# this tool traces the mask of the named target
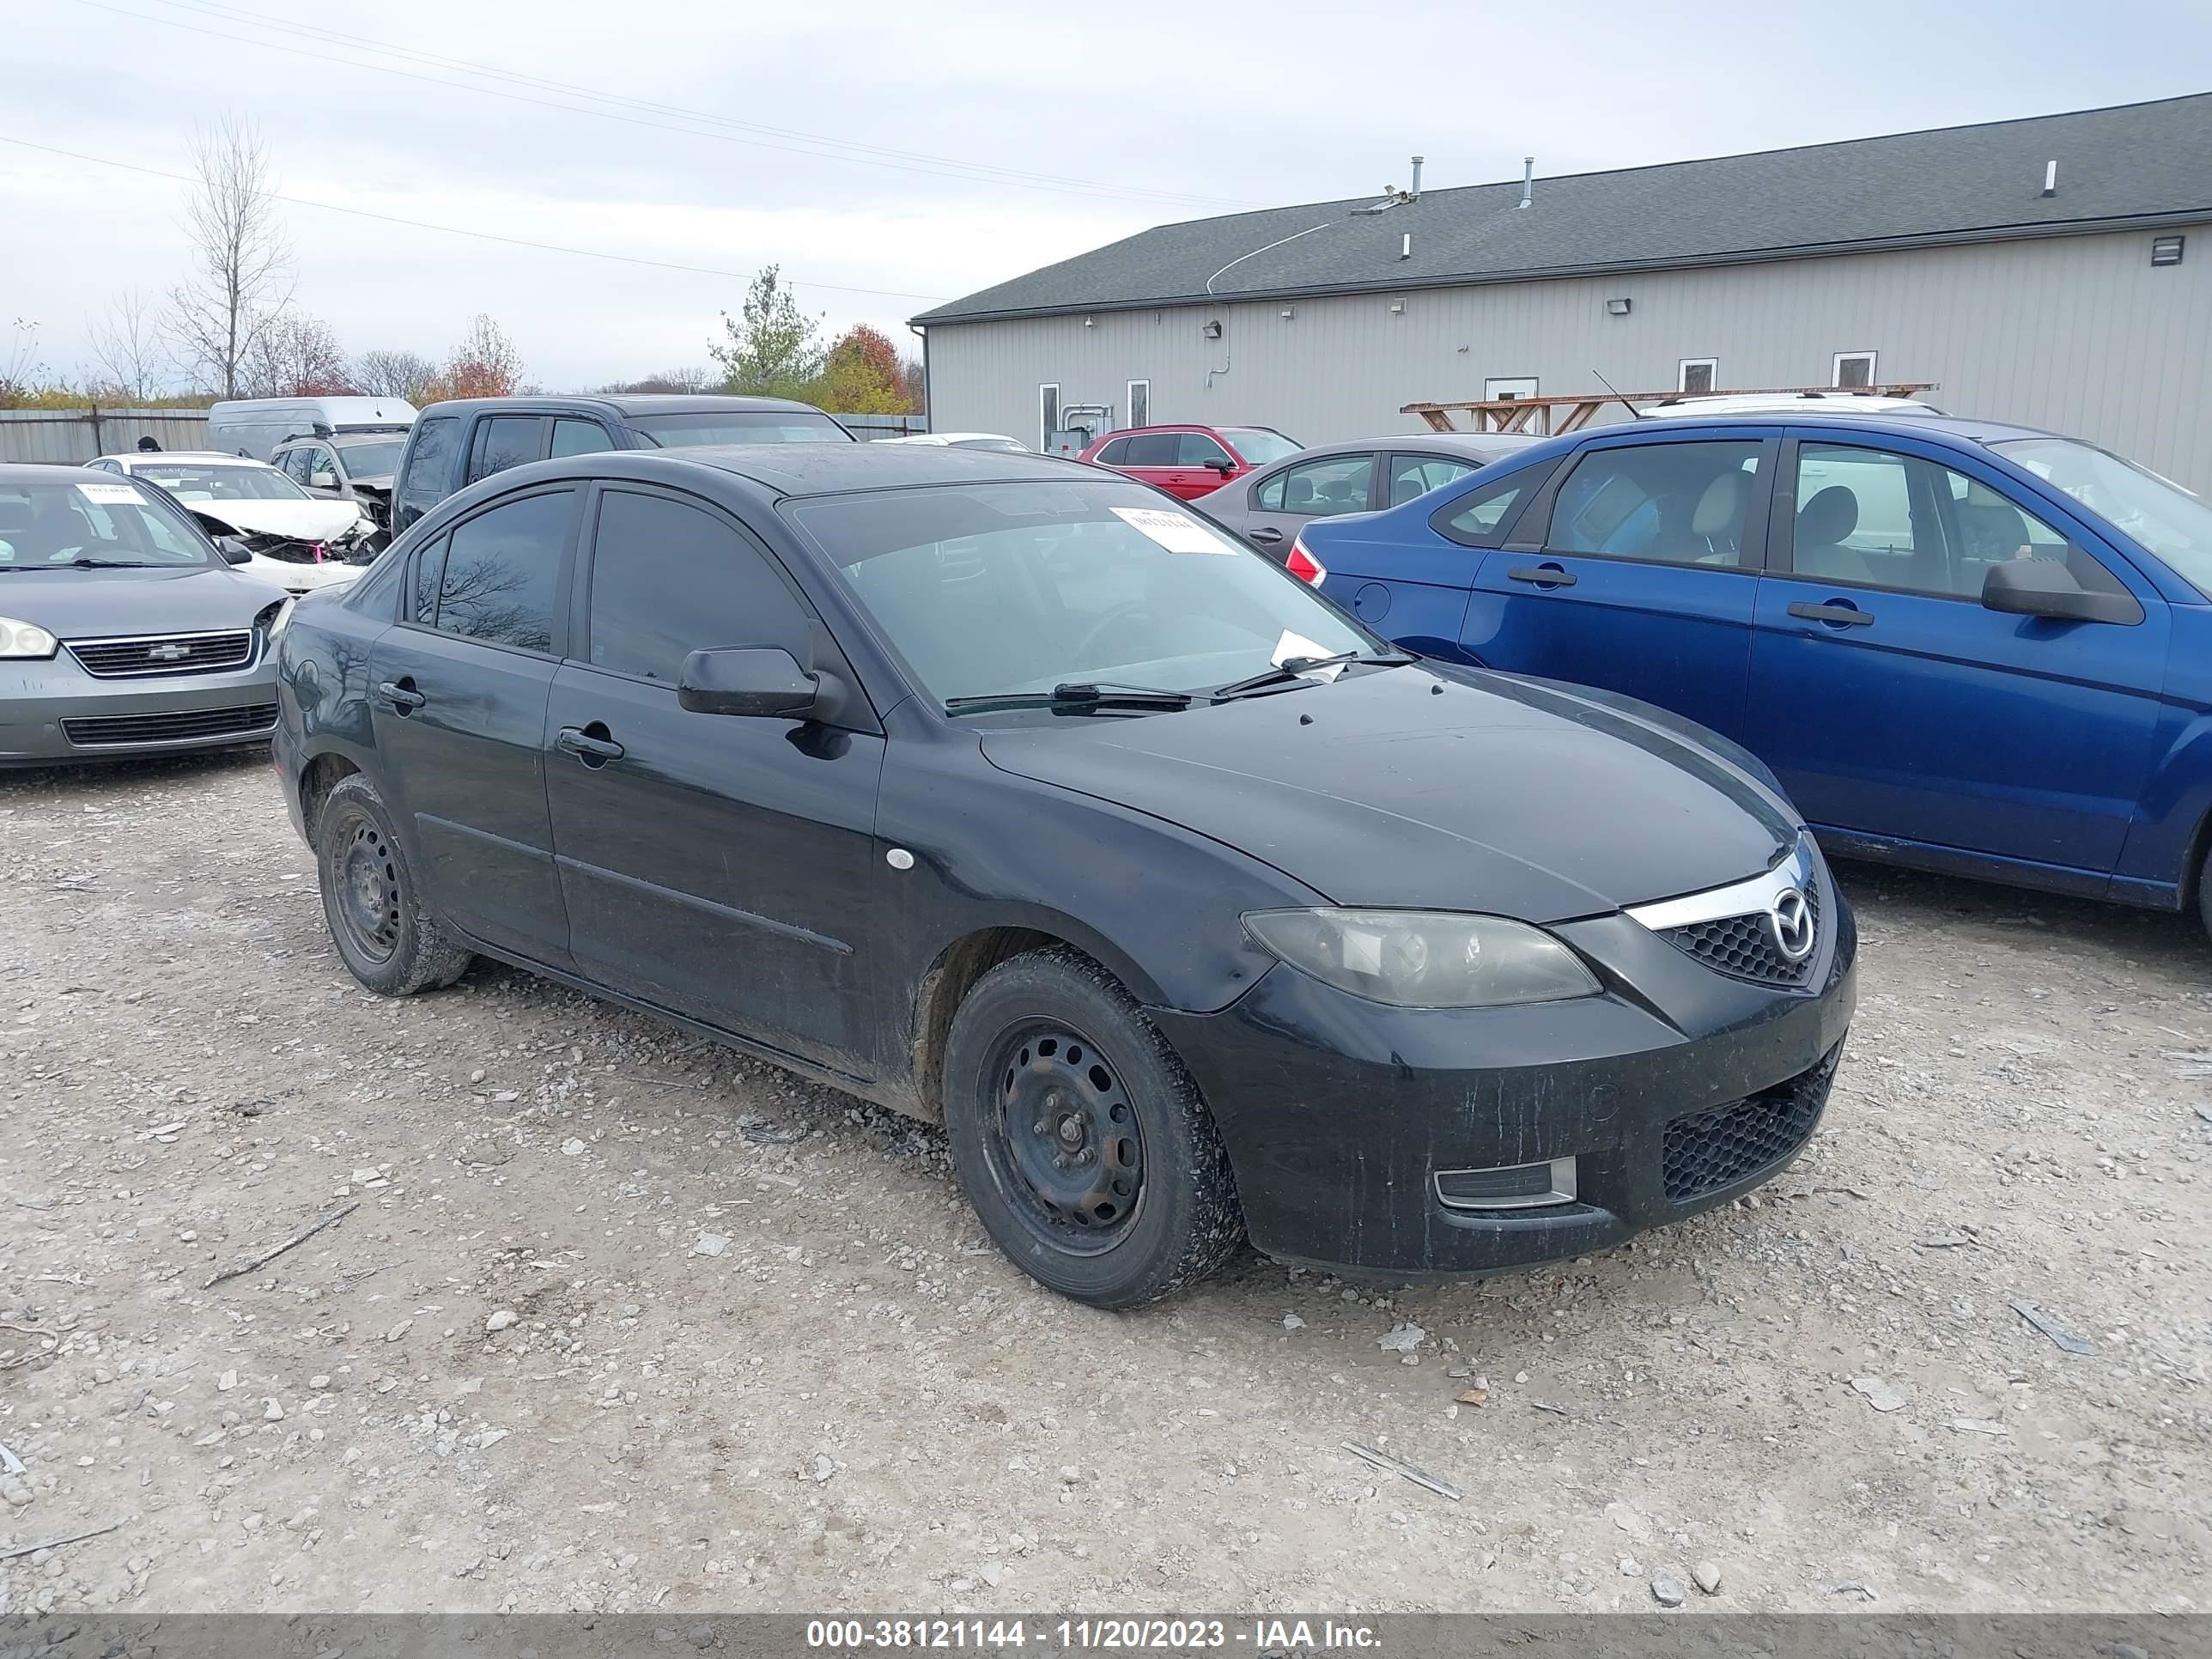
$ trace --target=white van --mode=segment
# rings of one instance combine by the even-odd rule
[[[376,431],[405,433],[417,416],[415,407],[404,398],[353,396],[220,401],[210,407],[206,448],[269,462],[276,447],[289,438]]]

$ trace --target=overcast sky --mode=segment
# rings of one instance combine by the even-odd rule
[[[777,262],[830,329],[866,319],[912,344],[902,322],[918,310],[1159,222],[1379,190],[1425,153],[1430,187],[1517,178],[1523,153],[1555,174],[2073,109],[2206,90],[2212,7],[2191,3],[1856,0],[1850,6],[1395,0],[1389,3],[1096,0],[398,0],[331,9],[253,0],[0,0],[6,68],[0,137],[180,176],[193,120],[227,108],[256,122],[270,144],[302,307],[329,320],[349,350],[399,347],[440,357],[477,311],[495,315],[548,389],[574,389],[706,360],[706,344],[751,270]],[[123,289],[167,289],[183,272],[182,182],[0,142],[0,319],[36,323],[40,359],[64,374],[87,368],[88,325]],[[702,274],[543,251],[325,210],[303,203],[724,273]]]

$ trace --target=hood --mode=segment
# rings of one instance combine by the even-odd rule
[[[261,611],[287,597],[282,587],[221,565],[113,570],[34,569],[0,578],[0,614],[43,628],[62,640],[212,631],[248,627]]]
[[[249,574],[276,584],[295,595],[328,586],[342,586],[357,579],[366,567],[340,562],[304,562],[277,559],[257,554],[242,568]]]
[[[1160,715],[1066,717],[982,735],[985,757],[1003,770],[1138,809],[1255,855],[1340,904],[1483,911],[1550,923],[1721,885],[1763,872],[1796,840],[1800,821],[1778,795],[1676,726],[1640,718],[1639,708],[1583,700],[1569,689],[1422,664],[1345,678],[1330,684]]]
[[[334,538],[361,523],[361,514],[352,501],[278,499],[258,500],[185,501],[185,506],[203,521],[226,525],[229,532],[246,535],[275,535],[304,541],[321,541]]]

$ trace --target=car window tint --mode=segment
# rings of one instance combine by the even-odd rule
[[[1142,434],[1127,439],[1123,465],[1133,466],[1170,466],[1176,464],[1179,434],[1166,433]]]
[[[1115,439],[1104,445],[1097,459],[1100,464],[1109,465],[1118,465],[1126,464],[1126,456],[1131,441],[1127,439]]]
[[[459,422],[456,416],[434,416],[417,423],[406,456],[405,472],[396,491],[400,507],[409,510],[410,516],[418,515],[442,498],[450,472]]]
[[[574,492],[563,490],[506,501],[459,525],[450,532],[440,585],[435,626],[441,631],[541,652],[552,648],[552,622],[561,563],[575,500]]]
[[[778,645],[804,655],[811,629],[809,617],[765,556],[727,523],[701,508],[659,496],[611,489],[601,496],[592,560],[589,602],[589,661],[599,666],[674,684],[684,658],[693,650],[735,646]]]
[[[1502,478],[1457,498],[1448,518],[1431,520],[1443,532],[1469,545],[1493,545],[1502,526],[1508,522],[1513,511],[1541,473],[1534,474],[1526,471]]]
[[[1279,489],[1280,506],[1274,510],[1318,517],[1367,510],[1373,461],[1371,453],[1316,459],[1287,469],[1270,483]]]
[[[1231,457],[1220,443],[1207,434],[1197,433],[1177,434],[1176,464],[1185,466],[1211,466],[1219,464],[1233,464]]]
[[[1760,445],[1755,441],[1635,445],[1594,449],[1584,455],[1557,494],[1547,545],[1552,550],[1692,564],[1736,566],[1749,508],[1756,495]]]
[[[1476,471],[1475,464],[1443,457],[1400,453],[1391,458],[1389,477],[1389,506],[1401,505]]]
[[[427,627],[434,625],[447,538],[441,537],[421,550],[416,557],[414,586],[410,603],[410,618]]]
[[[550,454],[558,457],[611,450],[616,446],[605,428],[596,421],[571,419],[555,419]]]
[[[534,416],[492,416],[478,423],[465,481],[471,484],[501,471],[538,459],[541,418]]]
[[[309,475],[308,453],[305,449],[295,449],[283,455],[278,462],[281,470],[295,481],[304,485]]]
[[[1799,447],[1790,565],[1795,574],[1815,580],[1978,599],[1989,569],[1996,562],[2037,558],[2066,563],[2084,587],[2109,593],[2126,591],[2094,557],[2070,547],[2063,534],[1991,486],[1921,457],[1873,447],[1808,442]]]

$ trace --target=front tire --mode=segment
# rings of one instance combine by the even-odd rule
[[[344,964],[361,985],[380,994],[397,997],[449,985],[460,977],[473,959],[471,952],[451,941],[425,905],[381,796],[366,776],[355,773],[333,787],[319,813],[316,838],[319,883],[326,924]]]
[[[1094,962],[1065,948],[1030,952],[997,965],[976,983],[954,1018],[946,1049],[944,1109],[953,1158],[972,1205],[1000,1250],[1048,1289],[1103,1309],[1128,1309],[1156,1300],[1218,1270],[1244,1237],[1232,1175],[1215,1125],[1187,1070],[1129,994]]]

